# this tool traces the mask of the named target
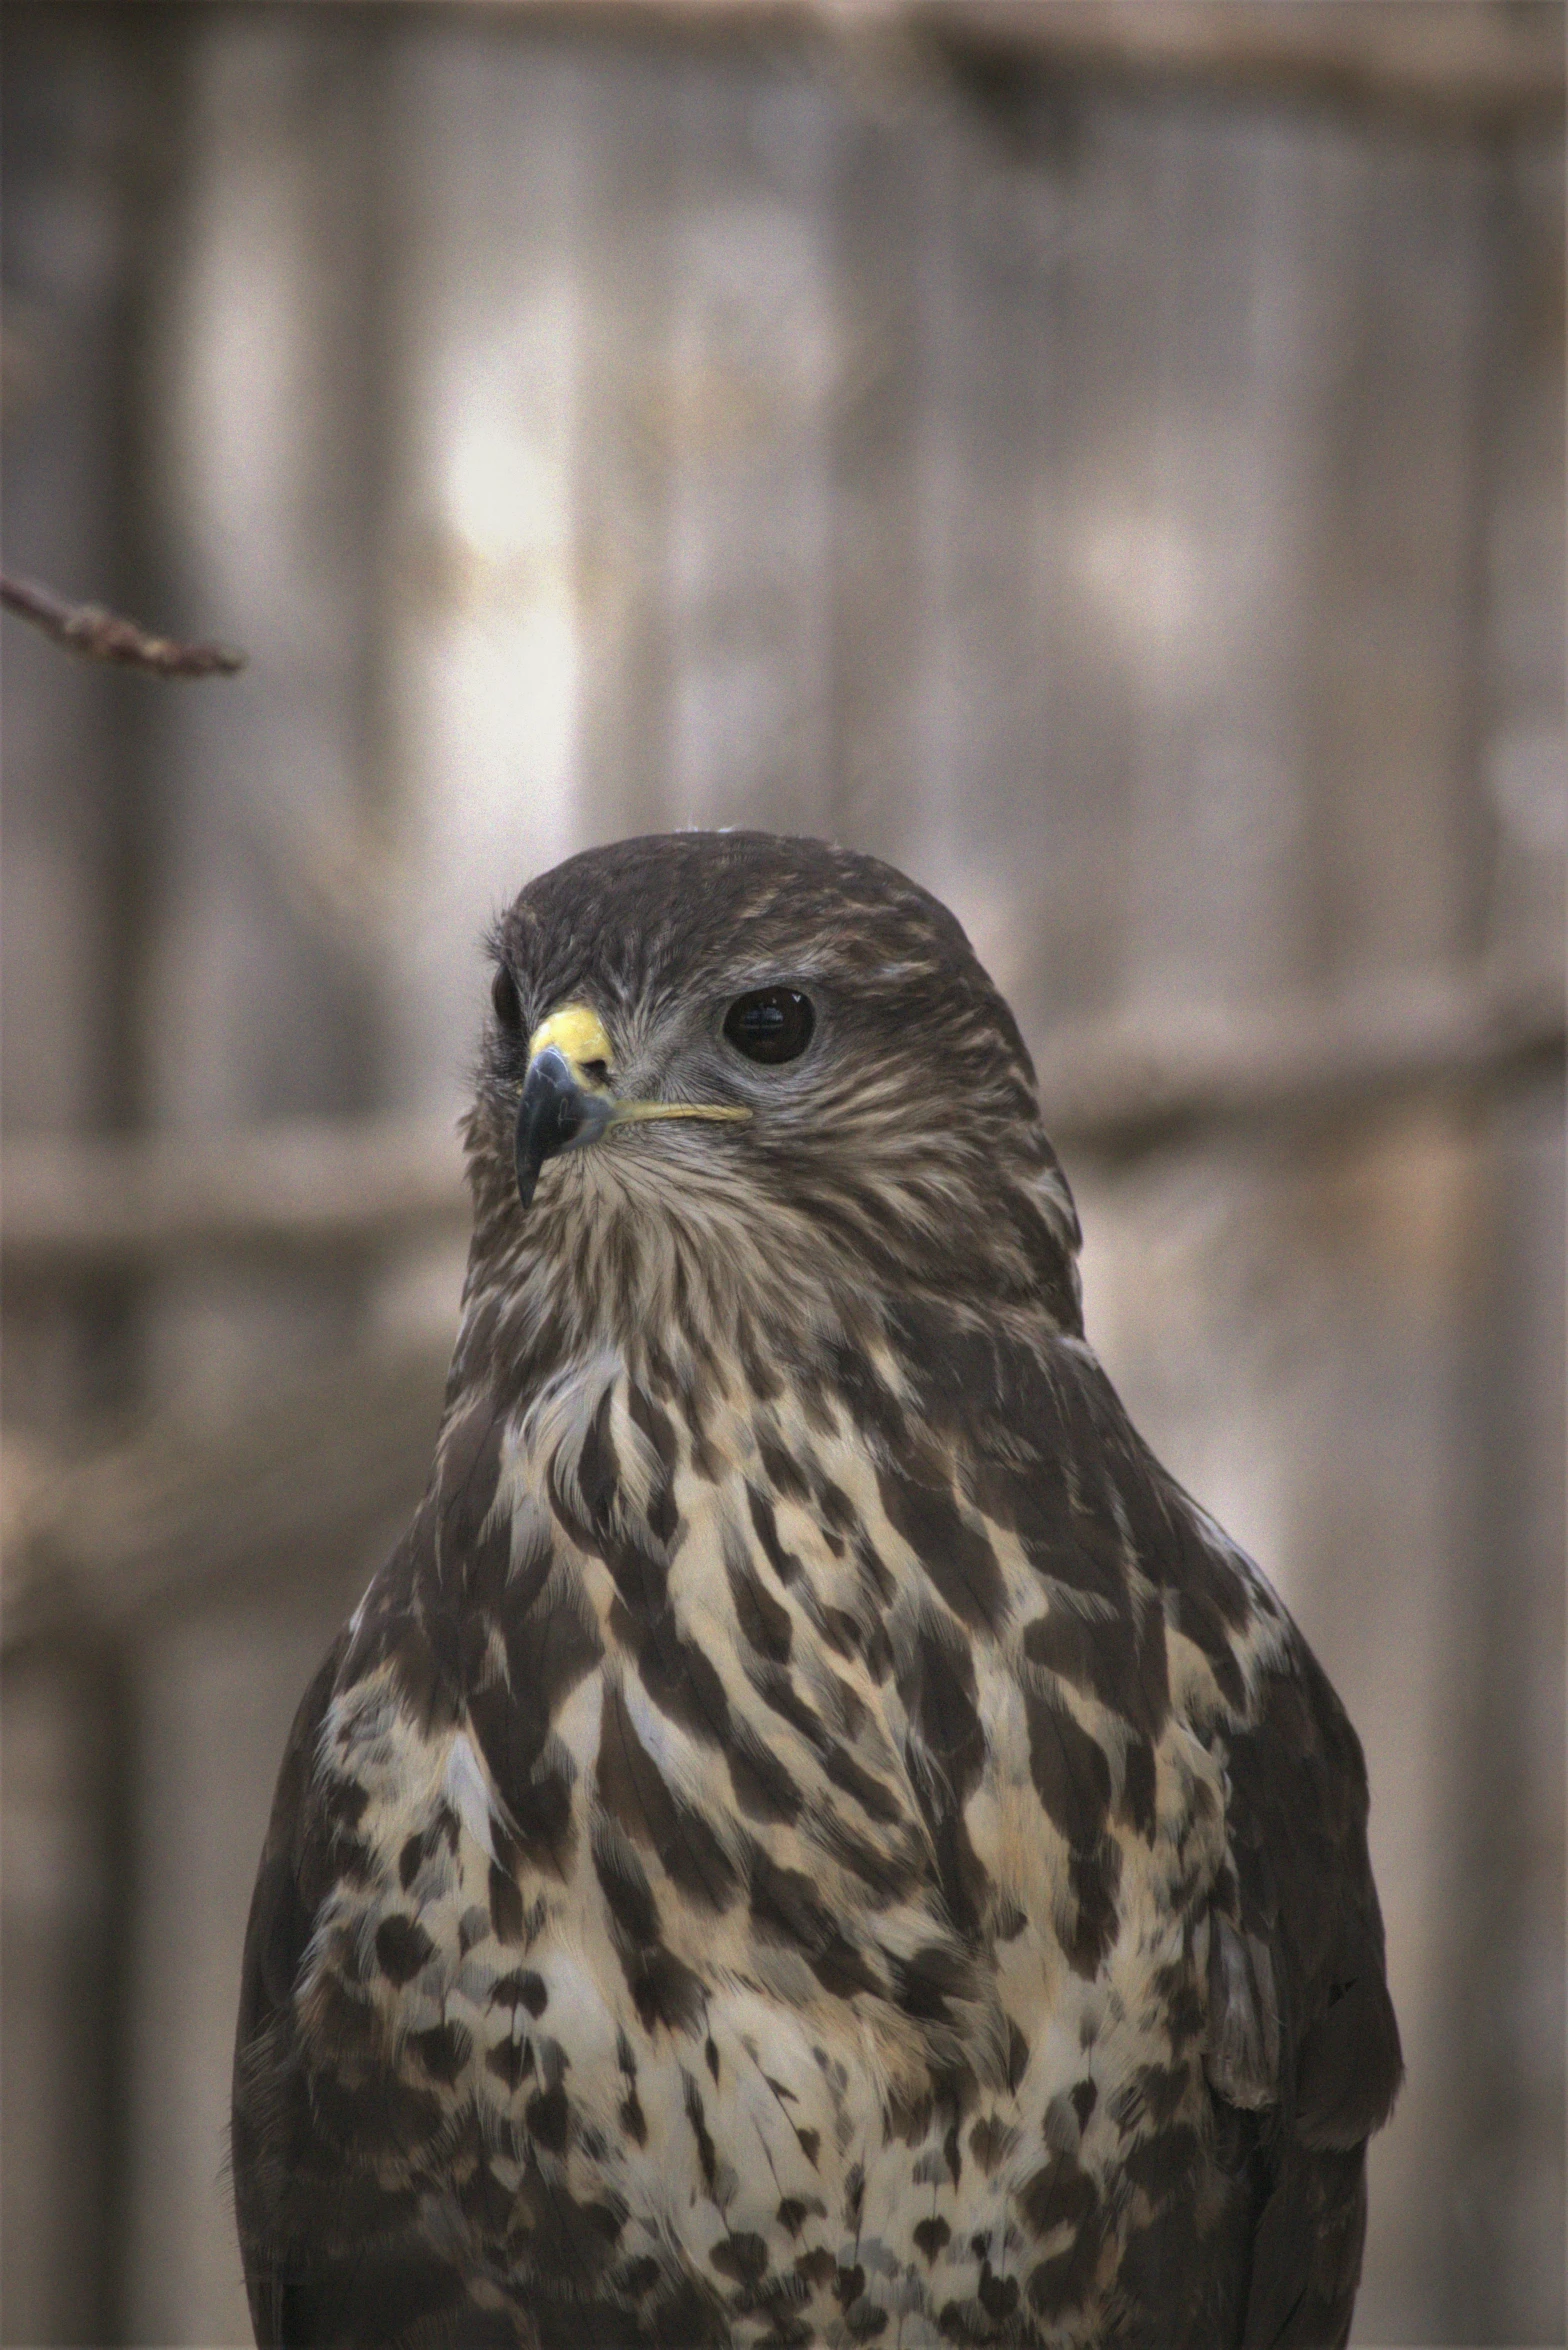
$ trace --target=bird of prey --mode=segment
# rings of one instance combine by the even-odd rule
[[[283,1764],[249,1922],[235,2072],[232,2164],[250,2305],[260,2344],[510,2346],[510,2350],[980,2344],[1258,2350],[1345,2342],[1365,2235],[1365,2141],[1388,2115],[1402,2070],[1367,1845],[1364,1759],[1339,1700],[1266,1580],[1144,1447],[1082,1333],[1075,1215],[1016,1023],[945,908],[883,863],[817,843],[733,832],[643,839],[583,853],[528,885],[502,920],[467,1147],[475,1223],[459,1333],[427,1498],[305,1694]]]

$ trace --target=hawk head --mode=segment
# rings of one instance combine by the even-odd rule
[[[477,1216],[469,1287],[530,1292],[534,1313],[623,1345],[674,1316],[712,1330],[753,1309],[773,1328],[863,1316],[879,1297],[937,1293],[950,1304],[1046,1310],[1059,1326],[1078,1330],[1077,1221],[1065,1180],[1040,1123],[1033,1068],[1015,1022],[948,910],[888,865],[819,842],[740,832],[643,838],[581,853],[527,885],[495,930],[493,1004],[467,1136]]]

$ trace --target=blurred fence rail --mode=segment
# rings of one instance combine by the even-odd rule
[[[1323,6],[1320,0],[1269,0],[1264,7],[1231,0],[1102,0],[1086,7],[1082,0],[485,0],[486,5],[577,30],[615,31],[661,24],[675,32],[808,34],[833,41],[928,42],[937,54],[1006,67],[1026,66],[1299,93],[1345,102],[1408,109],[1466,123],[1550,112],[1563,99],[1565,66],[1559,24],[1551,6],[1497,6],[1494,0],[1445,0],[1437,10],[1401,0],[1356,0],[1355,6]]]
[[[6,1576],[0,1598],[0,1652],[141,1633],[173,1613],[281,1594],[364,1553],[377,1529],[392,1535],[420,1498],[446,1370],[443,1337],[415,1349],[383,1344],[258,1399],[242,1420],[216,1428],[165,1420],[73,1458],[14,1444],[4,1458]],[[1392,1116],[1413,1099],[1480,1101],[1563,1074],[1566,1018],[1562,982],[1442,975],[1349,1004],[1283,1007],[1271,1018],[1217,1022],[1208,1040],[1189,1016],[1168,1039],[1100,1026],[1051,1041],[1040,1068],[1049,1129],[1071,1158],[1110,1159],[1193,1142],[1204,1130],[1255,1132],[1275,1125]],[[456,1135],[443,1121],[304,1121],[189,1140],[140,1137],[10,1144],[0,1160],[0,1267],[8,1281],[56,1286],[208,1255],[269,1258],[386,1251],[466,1227],[468,1207]]]
[[[423,1346],[381,1345],[336,1361],[329,1372],[287,1379],[239,1422],[213,1427],[170,1415],[72,1460],[26,1444],[0,1449],[6,1492],[6,1568],[0,1638],[8,1655],[48,1642],[93,1643],[147,1632],[177,1614],[225,1604],[285,1603],[313,1582],[333,1585],[381,1539],[389,1547],[423,1493],[446,1375],[448,1347],[438,1339]]]
[[[1047,1128],[1060,1149],[1089,1158],[1116,1158],[1206,1131],[1384,1112],[1419,1096],[1478,1096],[1562,1070],[1566,1040],[1563,981],[1445,972],[1405,980],[1344,1002],[1285,1004],[1271,1013],[1184,1014],[1164,1036],[1145,1022],[1088,1023],[1049,1038],[1038,1069]],[[385,1251],[467,1223],[458,1141],[449,1120],[315,1119],[201,1134],[17,1140],[0,1152],[0,1271],[9,1282],[64,1284],[189,1256],[307,1256],[353,1249]]]

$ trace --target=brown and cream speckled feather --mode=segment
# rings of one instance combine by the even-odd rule
[[[1401,2069],[1367,1849],[1362,1754],[1336,1697],[1267,1583],[1141,1445],[1080,1332],[1072,1201],[1040,1126],[1027,1053],[951,916],[887,867],[811,843],[694,834],[586,853],[526,889],[497,934],[502,977],[468,1136],[477,1221],[461,1331],[428,1499],[304,1698],[282,1770],[247,1940],[235,2076],[234,2179],[256,2335],[263,2344],[621,2346],[969,2343],[1278,2349],[1346,2340],[1364,2236],[1364,2142],[1389,2112]],[[512,1130],[532,1029],[567,1002],[597,1011],[628,1089],[751,1109],[750,1122],[634,1125],[551,1162],[526,1213],[512,1173]],[[810,993],[818,1030],[798,1063],[756,1069],[722,1044],[725,1005],[775,981]]]

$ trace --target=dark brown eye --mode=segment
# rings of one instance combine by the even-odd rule
[[[520,1030],[522,1023],[522,1010],[516,983],[508,966],[502,963],[497,969],[492,985],[492,1001],[496,1015],[502,1026],[511,1031]]]
[[[727,1040],[748,1059],[768,1066],[791,1062],[805,1052],[814,1031],[815,1015],[809,999],[797,990],[773,986],[744,995],[731,1006],[725,1018],[723,1032]]]

